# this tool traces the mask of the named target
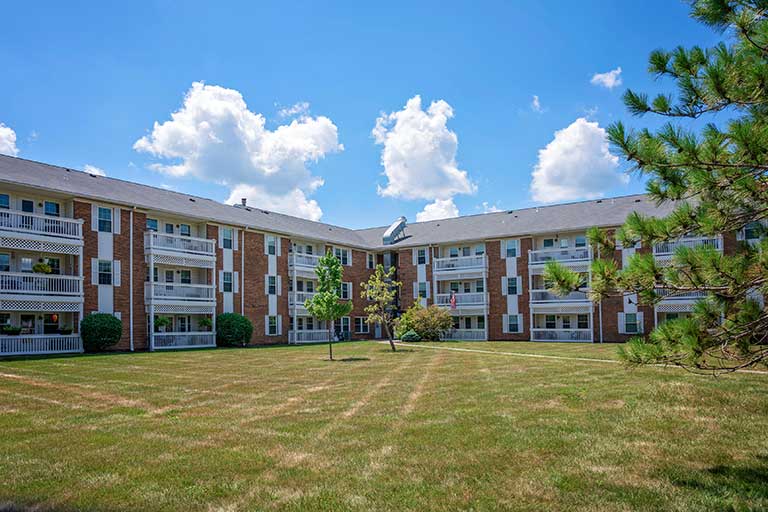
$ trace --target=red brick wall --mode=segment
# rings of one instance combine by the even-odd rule
[[[413,290],[414,284],[417,280],[417,272],[418,266],[414,264],[413,257],[413,248],[398,250],[398,278],[402,285],[400,296],[400,307],[403,312],[411,307],[415,301]],[[428,263],[426,266],[426,276],[429,288],[429,297],[427,300],[427,306],[434,304],[433,275],[432,277],[433,260],[435,256],[431,248],[427,248],[429,255]]]
[[[528,252],[532,247],[532,238],[522,238],[520,242],[520,253],[517,259],[517,274],[521,279],[521,286],[518,297],[518,312],[522,315],[523,327],[523,333],[504,333],[503,322],[503,315],[507,314],[507,299],[502,290],[502,277],[506,276],[506,259],[501,257],[501,241],[486,242],[486,251],[488,258],[488,276],[487,283],[490,303],[488,317],[488,340],[514,340],[521,341],[530,339],[530,326],[529,291],[530,287],[528,273]]]
[[[83,219],[83,230],[84,246],[83,250],[84,300],[84,315],[90,314],[94,311],[98,311],[98,288],[91,281],[92,270],[91,260],[98,257],[98,234],[91,229],[91,204],[74,200],[74,217]]]
[[[374,271],[367,269],[367,253],[364,251],[352,250],[352,266],[343,266],[343,281],[352,282],[352,297],[353,309],[349,316],[351,324],[350,327],[353,339],[373,339],[375,334],[375,327],[370,325],[368,334],[359,334],[355,333],[354,317],[362,317],[367,316],[364,310],[369,302],[361,297],[362,288],[361,283],[366,282]]]
[[[245,316],[249,318],[254,326],[251,344],[263,344],[267,342],[264,333],[264,317],[268,311],[267,297],[264,292],[264,276],[267,272],[267,259],[264,253],[264,234],[247,231],[245,237],[245,254],[247,261],[244,277],[245,281],[243,293],[245,298]],[[286,275],[283,279],[283,292],[287,297],[288,284]]]

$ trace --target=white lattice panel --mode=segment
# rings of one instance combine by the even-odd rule
[[[659,303],[656,307],[656,312],[667,313],[675,313],[688,312],[692,311],[693,306],[693,302],[679,301],[671,301],[667,302],[663,302]]]
[[[41,240],[3,236],[0,236],[0,245],[4,248],[49,253],[79,255],[80,245],[76,243],[71,244]]]
[[[0,300],[0,311],[29,311],[52,312],[78,312],[80,309],[80,302],[73,302],[69,303],[65,302],[37,301],[27,300]]]
[[[207,259],[182,256],[175,256],[164,254],[154,254],[154,260],[156,264],[170,265],[200,268],[208,268],[212,269],[215,268],[215,261]],[[149,262],[149,257],[147,256],[145,261]]]
[[[170,314],[214,314],[216,307],[193,305],[175,305],[159,304],[154,307],[155,314],[159,314],[163,313]],[[147,305],[146,311],[149,312],[149,308]]]
[[[440,281],[449,280],[463,280],[476,279],[480,278],[485,277],[485,271],[481,270],[473,270],[475,271],[452,272],[434,272],[435,279]]]

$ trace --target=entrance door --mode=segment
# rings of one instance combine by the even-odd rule
[[[376,323],[375,326],[375,338],[381,338],[382,336],[382,328],[381,323]]]

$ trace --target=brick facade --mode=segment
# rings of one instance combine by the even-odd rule
[[[528,251],[532,249],[532,238],[520,238],[519,243],[519,254],[516,260],[517,267],[516,271],[521,280],[521,287],[517,296],[518,304],[518,313],[522,315],[523,329],[522,333],[505,333],[503,325],[504,316],[507,312],[507,296],[502,293],[502,277],[507,276],[506,258],[502,258],[501,245],[502,241],[497,240],[486,243],[486,252],[488,259],[488,274],[487,285],[490,304],[488,310],[488,340],[515,341],[529,340],[530,332],[530,296],[528,292],[530,288],[528,266]]]

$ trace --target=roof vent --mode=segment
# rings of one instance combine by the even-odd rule
[[[600,200],[596,200],[596,204],[599,204],[603,202],[602,199],[598,199]]]
[[[247,198],[241,198],[241,203],[242,207],[246,207],[247,205]]]
[[[401,216],[392,223],[385,232],[383,236],[382,241],[384,245],[392,245],[402,238],[407,222],[407,217]]]
[[[192,202],[196,202],[196,201],[195,199],[190,197],[189,200]]]
[[[640,203],[641,201],[642,200],[638,198],[637,200],[636,198],[634,202],[636,203]]]

